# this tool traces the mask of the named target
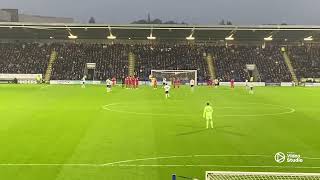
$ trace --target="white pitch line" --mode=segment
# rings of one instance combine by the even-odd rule
[[[207,166],[228,167],[276,167],[283,168],[287,167],[292,168],[313,168],[317,169],[320,168],[320,167],[311,167],[295,166],[297,167],[291,166],[244,166],[222,165],[202,165],[190,164],[185,165],[181,164],[182,165],[176,164],[178,165],[162,164],[126,164],[124,163],[129,163],[153,160],[167,159],[186,158],[207,157],[267,157],[272,159],[273,155],[251,154],[198,154],[197,155],[193,155],[173,156],[165,156],[157,157],[143,158],[126,160],[118,161],[107,163],[102,164],[102,163],[98,164],[90,163],[39,163],[0,163],[0,166],[77,166],[98,167],[119,167],[126,166],[130,167],[131,166],[136,167],[147,166],[145,167],[168,166],[187,166],[185,167],[192,166],[196,167],[199,166]],[[316,157],[302,157],[303,159],[320,160],[320,158]]]
[[[23,163],[2,163],[4,164],[0,164],[0,166],[92,166],[96,167],[99,166],[103,166],[100,164],[90,164],[86,163],[82,164],[82,163],[77,164],[73,163],[72,164],[64,163],[51,163],[53,164],[47,163],[42,163],[44,164],[38,163],[29,163],[31,164]]]
[[[190,164],[180,165],[176,164],[168,165],[164,165],[160,164],[156,165],[141,164],[139,165],[119,165],[122,167],[212,167],[229,168],[284,168],[282,169],[286,168],[291,169],[289,168],[296,169],[320,169],[320,167],[299,166],[265,166],[249,165],[241,166],[240,164],[239,166],[235,165],[220,165],[208,164],[196,165]]]
[[[124,163],[133,162],[144,161],[153,160],[166,159],[181,158],[191,158],[194,156],[190,155],[187,155],[183,156],[168,156],[160,157],[144,158],[138,159],[126,160],[113,162],[104,164],[102,164],[106,166],[111,165]]]
[[[182,116],[184,117],[189,115],[181,114],[169,114],[163,113],[159,114],[155,113],[146,113],[132,112],[128,111],[116,110],[109,108],[109,106],[120,104],[121,103],[111,103],[113,104],[109,104],[102,106],[103,109],[113,112],[124,113],[129,114],[142,115],[146,115],[150,116],[148,115],[163,116]]]
[[[107,166],[112,165],[125,163],[132,162],[144,161],[153,160],[167,159],[182,158],[187,158],[204,157],[268,157],[272,158],[274,156],[270,155],[255,155],[249,154],[247,155],[193,155],[175,156],[171,156],[157,157],[147,158],[135,159],[119,161],[103,164],[103,165]]]
[[[199,167],[203,166],[203,167],[207,166],[218,167],[256,167],[261,168],[265,167],[284,168],[302,168],[319,169],[320,167],[314,167],[292,166],[244,166],[222,165],[207,165],[185,164],[187,165],[180,164],[182,165],[176,164],[177,165],[171,164],[123,164],[126,163],[139,162],[144,161],[155,160],[166,159],[185,158],[206,157],[266,157],[271,158],[274,156],[270,155],[260,155],[248,154],[246,155],[194,155],[172,156],[167,156],[157,157],[145,158],[126,160],[118,161],[107,163],[102,164],[86,163],[50,163],[42,163],[44,164],[38,163],[4,163],[0,164],[0,166],[77,166],[98,167],[152,167],[159,167],[174,166],[181,167],[179,166],[192,167]],[[312,157],[303,157],[301,158],[315,160],[319,160],[320,158]]]
[[[304,159],[316,160],[320,160],[320,158],[308,157],[301,157]]]
[[[194,155],[194,157],[272,157],[274,156],[268,155]]]
[[[296,111],[294,108],[282,106],[280,105],[271,104],[255,103],[248,103],[251,104],[264,105],[276,107],[280,107],[284,109],[287,109],[288,111],[276,113],[255,114],[247,114],[239,115],[235,114],[225,115],[216,115],[216,117],[253,117],[264,116],[268,116],[281,115],[294,113]],[[112,104],[103,105],[102,108],[109,111],[114,112],[130,114],[141,115],[146,115],[151,116],[149,115],[160,116],[176,116],[181,117],[190,116],[194,114],[169,114],[163,113],[159,114],[155,113],[132,112],[128,111],[118,110],[111,109],[110,106],[121,104],[122,103],[110,103]],[[230,109],[232,107],[226,107]]]

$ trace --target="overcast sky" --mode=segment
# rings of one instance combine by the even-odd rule
[[[299,24],[320,25],[320,0],[111,0],[22,0],[0,0],[0,8],[18,8],[21,13],[25,13],[39,15],[53,16],[72,17],[79,22],[87,22],[91,15],[95,17],[97,22],[104,23],[129,23],[135,20],[146,18],[148,11],[151,15],[151,18],[159,18],[163,20],[167,20],[184,21],[191,24],[216,24],[222,19],[226,19],[230,20],[235,24],[242,24],[246,25],[255,24],[276,24],[285,22],[289,24]]]

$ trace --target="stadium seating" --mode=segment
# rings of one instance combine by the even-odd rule
[[[128,50],[127,51],[128,46],[118,44],[118,45],[87,44],[86,44],[61,44],[56,47],[58,54],[58,59],[53,68],[53,72],[52,79],[56,80],[61,79],[73,80],[77,80],[81,79],[83,75],[84,69],[86,63],[96,63],[97,67],[96,72],[98,80],[104,80],[114,76],[120,78],[127,74]]]
[[[47,66],[51,51],[51,47],[45,44],[41,44],[33,43],[32,44],[26,43],[2,43],[0,46],[0,73],[15,74],[13,73],[24,74],[44,74]]]
[[[280,52],[279,47],[268,47],[264,48],[252,46],[248,47],[244,46],[235,46],[225,47],[219,46],[221,47],[212,47],[211,50],[215,56],[215,59],[217,71],[217,76],[224,81],[228,81],[231,79],[235,79],[235,81],[245,81],[245,79],[248,79],[247,73],[245,69],[247,64],[255,64],[257,67],[261,77],[261,81],[268,82],[291,82],[291,76]]]
[[[137,76],[144,80],[148,79],[151,69],[182,70],[198,70],[198,77],[200,82],[208,79],[208,66],[205,57],[210,52],[214,58],[214,64],[217,77],[225,81],[232,79],[236,81],[245,81],[248,77],[246,70],[246,64],[255,64],[260,74],[261,80],[267,82],[292,82],[291,75],[285,63],[282,55],[278,46],[271,46],[264,48],[253,46],[231,46],[193,45],[164,44],[152,45],[145,45],[139,44],[135,45],[117,44],[110,45],[96,44],[81,44],[62,43],[46,44],[34,43],[30,44],[24,43],[4,43],[0,45],[0,73],[39,73],[44,74],[49,60],[51,51],[54,49],[58,52],[58,58],[53,66],[52,75],[52,79],[57,80],[79,80],[83,76],[84,68],[86,63],[97,63],[96,75],[96,79],[100,80],[104,80],[108,78],[115,77],[119,79],[128,75],[128,53],[132,51],[135,55],[135,71]],[[320,52],[318,47],[290,47],[289,54],[298,77],[319,77]]]
[[[292,46],[294,47],[289,47],[289,55],[295,71],[298,78],[319,78],[320,76],[320,47],[318,46],[314,46],[310,47],[306,46]]]

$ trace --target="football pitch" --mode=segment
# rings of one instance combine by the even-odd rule
[[[117,87],[108,94],[104,86],[89,86],[82,88],[77,85],[72,86],[54,85],[0,85],[0,179],[9,180],[170,180],[172,174],[204,180],[205,171],[245,171],[296,172],[320,172],[320,88],[267,87],[255,88],[255,94],[251,95],[241,86],[232,90],[227,87],[211,88],[198,86],[193,93],[188,86],[171,90],[171,98],[166,100],[162,87],[155,90],[149,87],[144,87],[134,90]],[[210,102],[214,109],[214,129],[207,129],[202,114],[206,102]],[[276,162],[274,157],[277,152],[300,154],[304,162]]]

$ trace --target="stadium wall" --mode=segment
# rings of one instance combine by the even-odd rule
[[[252,82],[253,84],[253,86],[266,86],[266,83],[264,82]],[[234,82],[235,86],[244,86],[247,84],[244,82],[235,82],[235,84]],[[220,86],[230,86],[230,82],[220,82]]]
[[[320,83],[305,83],[304,86],[307,87],[320,87]]]
[[[258,87],[265,87],[269,86],[277,87],[295,87],[293,86],[295,85],[290,82],[273,83],[257,82],[253,82],[253,86]],[[55,85],[78,85],[82,83],[82,81],[80,80],[52,80],[51,79],[50,84]],[[86,84],[95,85],[101,85],[105,84],[104,81],[86,81]],[[308,87],[320,87],[320,83],[305,83],[300,85]],[[243,87],[247,84],[244,82],[235,82],[235,86],[242,87]],[[139,81],[139,85],[145,85],[149,86],[151,85],[149,81]],[[220,82],[220,86],[230,86],[230,82]],[[207,86],[207,83],[198,83],[199,86]],[[34,83],[30,81],[23,81],[23,80],[20,82],[29,83],[27,82]],[[158,85],[162,85],[162,81],[158,81]],[[172,85],[171,82],[168,81],[168,85]],[[122,82],[117,82],[117,85],[120,85],[121,83]]]
[[[28,84],[35,84],[37,83],[36,78],[39,77],[42,79],[42,74],[0,74],[0,83],[3,84],[11,83]]]
[[[50,84],[56,85],[60,84],[61,85],[75,85],[80,84],[83,82],[79,80],[50,80]],[[101,81],[86,81],[86,84],[94,84],[96,85],[101,84]]]
[[[281,81],[280,86],[285,87],[291,87],[295,85],[291,82],[282,82]]]
[[[16,78],[16,79],[21,80],[25,80],[36,79],[38,75],[39,76],[41,77],[39,78],[42,78],[42,74],[0,74],[0,80],[12,80]]]

